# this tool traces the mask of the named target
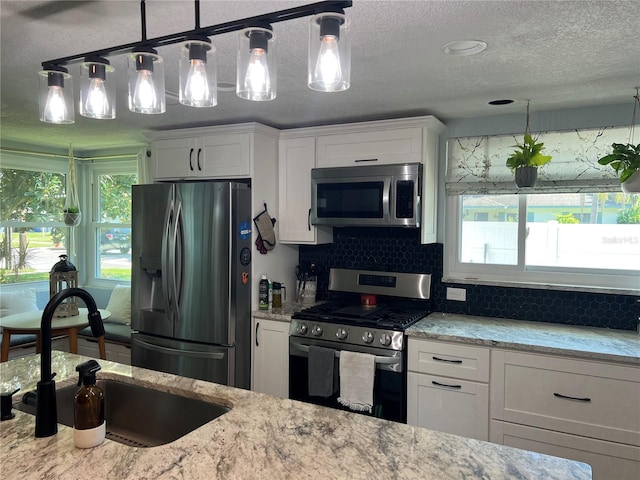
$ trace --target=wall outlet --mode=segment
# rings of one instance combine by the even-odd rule
[[[465,302],[466,300],[466,289],[462,288],[447,287],[446,292],[446,300],[460,301]]]

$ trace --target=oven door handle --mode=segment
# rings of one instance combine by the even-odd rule
[[[400,363],[400,358],[394,357],[379,356],[375,356],[375,363],[380,364],[391,365]],[[305,345],[295,344],[291,345],[296,347],[299,351],[307,353],[309,352],[309,347]],[[340,359],[340,351],[335,351],[335,357]]]

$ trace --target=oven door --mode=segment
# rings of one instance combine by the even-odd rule
[[[402,352],[354,345],[341,344],[309,338],[303,338],[291,336],[289,342],[289,398],[315,404],[399,422],[406,423],[406,359]],[[367,412],[355,412],[337,402],[339,392],[334,393],[330,398],[310,396],[308,392],[308,351],[310,345],[314,345],[334,349],[337,353],[334,365],[334,371],[339,372],[339,352],[346,347],[351,351],[373,354],[376,356],[376,368],[374,382],[373,408],[371,415]]]

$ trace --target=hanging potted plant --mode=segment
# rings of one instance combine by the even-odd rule
[[[529,102],[527,103],[526,126],[523,142],[515,145],[516,151],[509,156],[506,162],[506,166],[510,168],[515,175],[515,183],[518,188],[531,187],[535,186],[537,179],[537,168],[551,161],[552,157],[541,153],[544,148],[544,142],[537,143],[529,131]]]
[[[65,206],[63,211],[64,215],[64,223],[68,226],[73,227],[78,225],[81,220],[81,212],[79,206],[75,176],[75,172],[73,150],[71,144],[69,146],[69,182],[68,180],[69,190],[66,199]]]
[[[613,152],[599,159],[598,163],[602,165],[608,165],[612,167],[618,175],[621,184],[621,188],[624,193],[640,193],[640,144],[634,145],[634,130],[637,106],[640,105],[640,97],[638,94],[638,88],[636,88],[636,94],[634,97],[634,108],[632,118],[629,141],[627,144],[613,143],[612,148]]]
[[[76,226],[80,223],[81,217],[81,213],[78,207],[69,206],[71,207],[67,207],[63,210],[64,216],[64,221],[67,226]]]

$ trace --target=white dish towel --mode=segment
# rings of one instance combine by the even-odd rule
[[[340,351],[339,371],[340,373],[340,394],[338,398],[339,403],[353,410],[364,411],[371,413],[373,404],[373,393],[375,369],[375,357],[369,354],[346,351]]]

